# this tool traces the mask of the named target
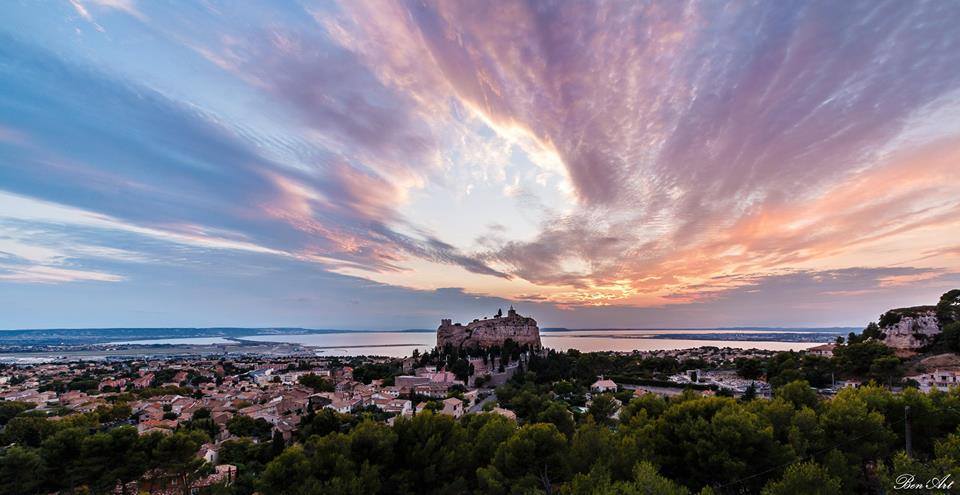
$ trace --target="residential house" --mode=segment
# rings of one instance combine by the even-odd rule
[[[590,387],[591,392],[596,393],[615,392],[618,390],[618,386],[613,380],[606,379],[601,375],[597,381],[593,383]]]
[[[452,416],[455,418],[460,418],[464,413],[463,401],[457,398],[448,398],[442,401],[443,407],[439,412],[442,414]]]
[[[836,350],[837,344],[824,344],[817,346],[813,347],[806,350],[806,353],[822,357],[833,357],[835,348]]]
[[[960,385],[960,371],[956,370],[942,370],[938,369],[931,373],[927,373],[905,377],[907,379],[911,379],[917,382],[921,391],[925,393],[935,390],[945,390]]]

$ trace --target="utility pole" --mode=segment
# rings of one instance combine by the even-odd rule
[[[910,422],[910,407],[908,404],[905,408],[905,447],[907,458],[912,457],[912,442]]]

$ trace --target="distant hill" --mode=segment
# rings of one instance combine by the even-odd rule
[[[350,330],[296,328],[292,327],[248,328],[231,327],[215,327],[211,328],[105,328],[57,329],[0,330],[0,345],[34,346],[39,345],[84,345],[126,341],[217,337],[228,338],[238,338],[259,335],[344,333]]]
[[[804,332],[815,332],[835,334],[845,334],[852,331],[858,332],[862,329],[858,327],[761,327],[742,326],[738,327],[697,327],[675,328],[658,327],[654,328],[581,328],[550,327],[542,328],[540,332],[565,332],[588,331],[701,331],[706,330],[729,331],[733,330],[756,331],[781,331]]]

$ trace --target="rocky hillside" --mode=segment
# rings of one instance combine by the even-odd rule
[[[499,313],[490,319],[476,320],[464,326],[459,323],[454,324],[448,319],[443,320],[437,332],[437,346],[442,348],[449,344],[455,348],[487,348],[495,346],[502,346],[507,339],[512,340],[521,346],[526,344],[533,348],[541,348],[541,342],[537,322],[532,318],[521,316],[511,306],[506,317]]]
[[[936,312],[936,306],[920,306],[916,307],[893,309],[881,316],[880,323],[880,328],[884,342],[890,347],[898,349],[918,350],[931,343],[935,337],[943,330]]]
[[[960,321],[960,288],[944,293],[937,305],[892,309],[883,314],[879,321],[879,333],[876,337],[881,340],[889,347],[900,350],[917,351],[932,345],[947,326]]]

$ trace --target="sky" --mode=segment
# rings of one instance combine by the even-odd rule
[[[930,304],[960,280],[960,3],[939,1],[752,2],[748,1],[533,1],[153,2],[130,0],[23,1],[3,2],[0,18],[0,328],[271,326],[359,329],[432,328],[444,317],[468,321],[512,304],[547,327],[622,328],[749,326],[863,326],[891,307]]]

